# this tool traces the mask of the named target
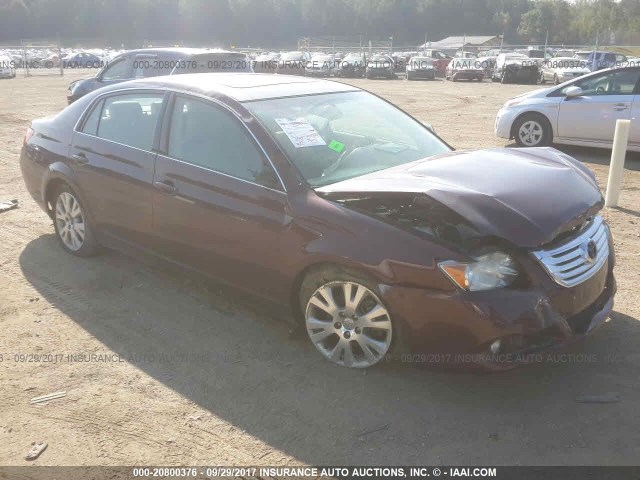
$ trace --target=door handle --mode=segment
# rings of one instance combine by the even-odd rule
[[[628,110],[629,108],[629,106],[625,104],[614,104],[613,109],[613,110],[617,111],[621,111]]]
[[[166,194],[173,195],[177,192],[177,188],[169,181],[155,181],[154,183],[154,187],[160,191]]]
[[[88,163],[88,159],[86,157],[84,153],[78,153],[72,155],[72,159],[79,164],[84,164]]]

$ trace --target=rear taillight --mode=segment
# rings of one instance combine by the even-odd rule
[[[31,127],[29,127],[26,132],[23,143],[23,145],[27,145],[30,139],[31,139],[35,132]]]

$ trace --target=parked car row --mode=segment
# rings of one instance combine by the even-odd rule
[[[24,48],[9,48],[0,53],[9,57],[15,69],[28,67],[34,69],[65,68],[100,68],[116,55],[123,52],[119,51],[102,49],[79,50],[69,49],[55,49],[44,47],[40,48],[36,47],[26,47]]]
[[[6,54],[0,54],[0,78],[14,78],[16,75],[16,69],[12,60],[10,56]]]

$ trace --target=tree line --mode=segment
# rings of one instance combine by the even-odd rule
[[[76,42],[88,46],[133,47],[152,42],[171,44],[276,48],[294,45],[299,37],[362,38],[366,40],[385,40],[392,36],[395,45],[416,45],[428,40],[436,41],[450,35],[504,35],[505,42],[516,44],[543,43],[547,37],[549,44],[593,44],[599,32],[600,44],[608,44],[615,38],[616,45],[640,44],[640,0],[332,0],[0,0],[0,42],[5,44],[25,39],[52,40],[59,39],[63,45],[73,46]]]

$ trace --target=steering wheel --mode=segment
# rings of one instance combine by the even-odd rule
[[[596,94],[601,94],[605,92],[605,88],[602,86],[598,86],[596,89]]]

